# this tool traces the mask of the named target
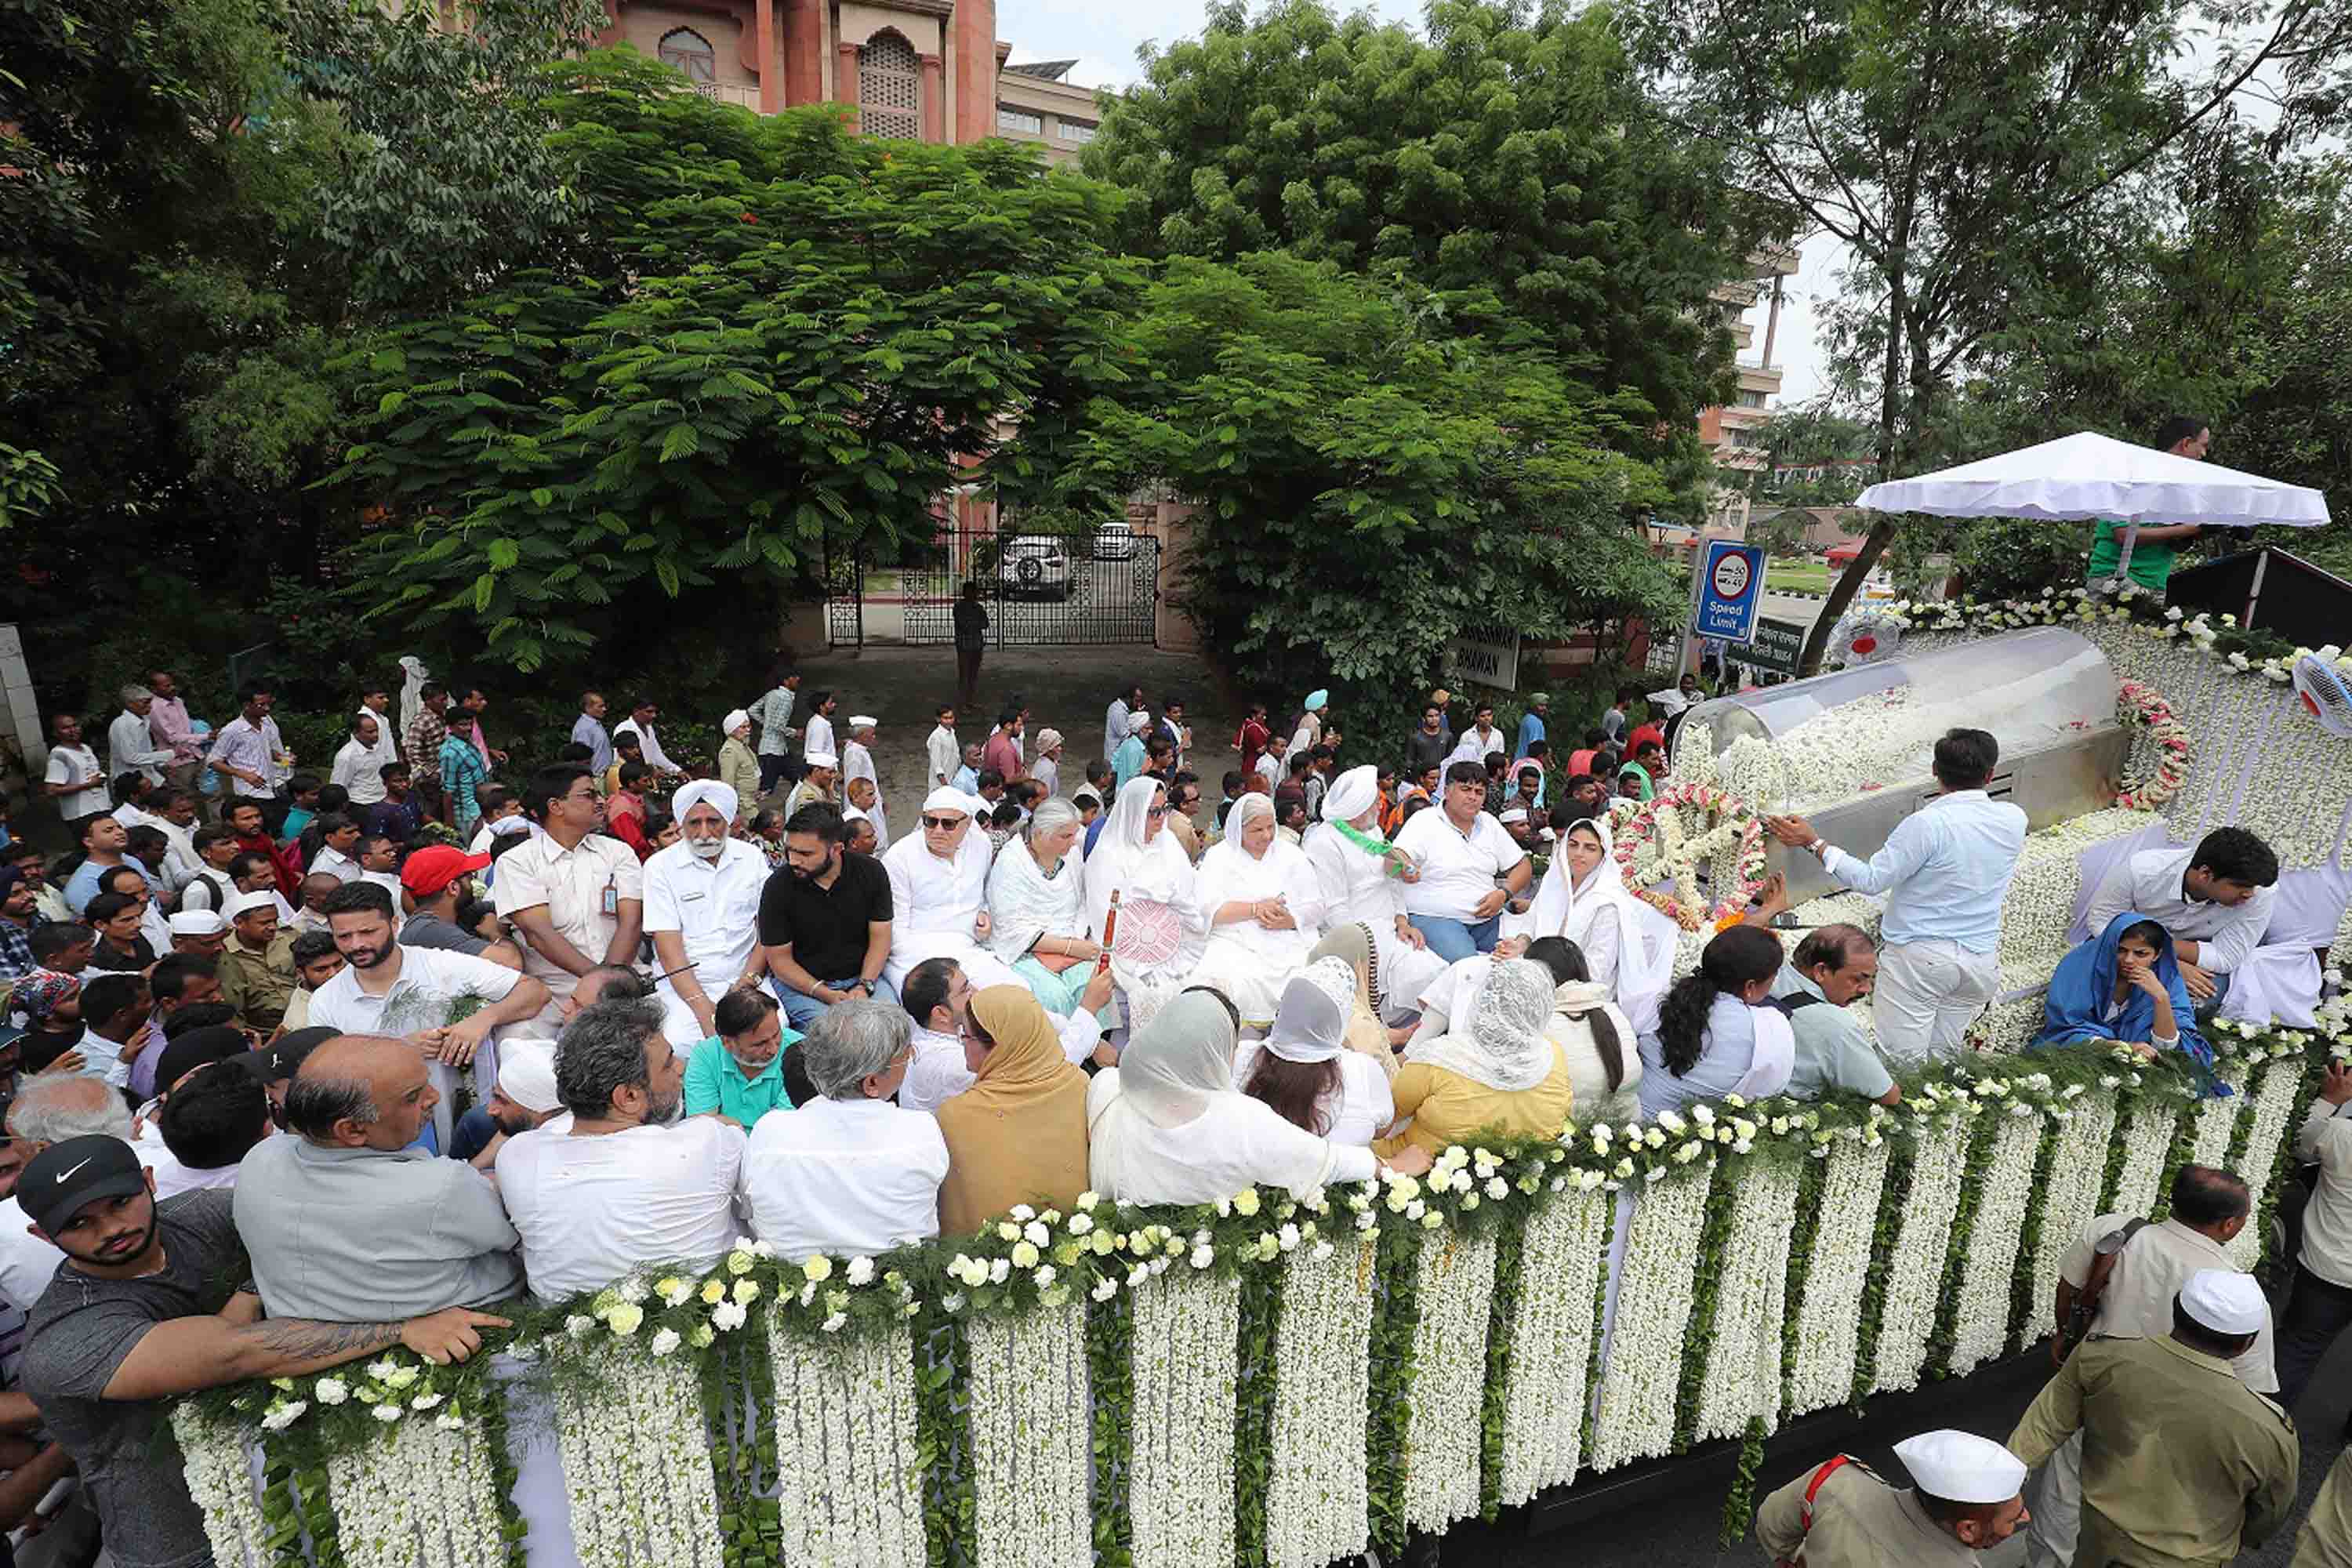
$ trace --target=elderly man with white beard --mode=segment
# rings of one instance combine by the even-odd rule
[[[903,837],[885,852],[881,862],[890,880],[893,913],[892,948],[884,977],[895,991],[902,991],[908,972],[926,959],[944,956],[955,959],[975,988],[1025,983],[984,946],[992,930],[986,908],[986,888],[993,853],[985,833],[972,831],[973,817],[982,809],[982,803],[953,788],[934,789],[922,804],[919,832]]]
[[[651,936],[662,976],[656,993],[665,1008],[665,1037],[684,1049],[715,1035],[714,1011],[717,1001],[730,990],[760,984],[767,966],[759,939],[758,914],[769,868],[761,849],[730,835],[740,803],[736,789],[708,779],[682,785],[673,795],[673,810],[682,839],[650,858],[644,867],[645,930]]]

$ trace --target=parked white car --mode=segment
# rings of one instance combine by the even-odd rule
[[[1069,559],[1061,541],[1046,536],[1017,536],[1005,540],[1001,546],[997,577],[1001,596],[1028,596],[1064,599],[1069,595],[1071,577]]]

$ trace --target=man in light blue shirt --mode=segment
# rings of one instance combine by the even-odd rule
[[[608,705],[601,693],[590,689],[583,694],[580,712],[570,737],[572,742],[587,746],[592,753],[588,763],[593,773],[600,779],[612,763],[614,752],[610,738],[602,720]]]
[[[1513,761],[1522,760],[1528,756],[1531,744],[1548,740],[1546,722],[1549,699],[1548,693],[1538,692],[1530,695],[1528,701],[1528,709],[1519,721]]]
[[[1773,1004],[1789,1017],[1795,1045],[1791,1076],[1784,1092],[1796,1099],[1815,1099],[1833,1091],[1853,1092],[1889,1105],[1900,1103],[1901,1092],[1849,1005],[1871,991],[1878,968],[1877,952],[1866,932],[1854,925],[1839,923],[1819,927],[1806,936],[1782,967],[1772,986]]]
[[[2022,847],[2028,821],[2021,807],[1990,799],[1984,791],[1998,763],[1998,742],[1983,730],[1953,729],[1936,743],[1932,768],[1942,793],[1900,824],[1867,863],[1827,843],[1801,817],[1769,817],[1767,824],[1783,844],[1814,852],[1829,873],[1851,889],[1885,896],[1881,957],[1874,1012],[1881,1047],[1896,1061],[1958,1054],[1967,1026],[2000,989],[1998,956],[2002,903]]]

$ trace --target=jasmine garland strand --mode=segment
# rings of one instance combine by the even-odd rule
[[[2098,1199],[2106,1184],[2112,1153],[2124,1148],[2124,1140],[2115,1137],[2116,1118],[2113,1101],[2080,1099],[2044,1143],[2044,1167],[2035,1187],[2041,1197],[2031,1211],[2032,1244],[2021,1241],[2019,1278],[2028,1280],[2023,1313],[2011,1322],[2011,1343],[2020,1346],[2041,1337],[2041,1314],[2054,1299],[2063,1258],[2072,1241],[2101,1210]]]
[[[1623,1279],[1615,1301],[1591,1450],[1592,1468],[1602,1468],[1669,1452],[1675,1437],[1684,1344],[1693,1310],[1693,1284],[1715,1168],[1710,1162],[1694,1166],[1687,1175],[1650,1183],[1632,1204],[1631,1234],[1624,1252]]]
[[[1439,1232],[1425,1240],[1420,1256],[1413,1356],[1415,1370],[1412,1415],[1406,1429],[1406,1523],[1434,1533],[1477,1511],[1479,1506],[1481,1421],[1497,1226],[1474,1236]]]
[[[1963,1161],[1958,1194],[1938,1275],[1936,1314],[1928,1337],[1925,1366],[1930,1375],[1939,1379],[1947,1375],[1958,1328],[1960,1309],[1976,1215],[1982,1200],[1985,1173],[1991,1162],[2000,1131],[1999,1122],[1987,1119],[1971,1130]]]
[[[2038,1268],[2046,1221],[2055,1194],[2052,1191],[2053,1176],[2064,1139],[2063,1129],[2042,1138],[2030,1181],[2022,1226],[2015,1254],[2020,1264],[2011,1270],[2010,1307],[2004,1339],[2011,1348],[2037,1319]]]
[[[2258,1217],[2264,1213],[2263,1204],[2271,1197],[2279,1152],[2290,1146],[2298,1124],[2294,1107],[2304,1099],[2307,1077],[2305,1058],[2284,1057],[2263,1072],[2253,1089],[2246,1142],[2231,1169],[2247,1182],[2250,1200]],[[2266,1243],[2260,1228],[2248,1226],[2228,1247],[2232,1261],[2250,1268],[2258,1266]]]
[[[1370,1418],[1367,1439],[1367,1483],[1371,1543],[1384,1561],[1401,1555],[1408,1534],[1405,1515],[1405,1457],[1414,1371],[1412,1360],[1419,1256],[1424,1234],[1418,1226],[1392,1224],[1380,1229],[1376,1268],[1377,1295],[1370,1354]]]
[[[1268,1561],[1268,1495],[1272,1476],[1272,1421],[1277,1395],[1276,1354],[1286,1268],[1264,1268],[1244,1276],[1240,1288],[1235,1376],[1236,1393],[1233,1461],[1234,1568],[1265,1568]]]
[[[2286,1123],[2256,1209],[2255,1222],[2250,1228],[2257,1233],[2258,1258],[2254,1268],[2260,1272],[2291,1264],[2293,1259],[2281,1259],[2274,1255],[2273,1233],[2278,1202],[2292,1176],[2296,1164],[2295,1140],[2325,1076],[2325,1062],[2313,1058],[2300,1064],[2301,1076]]]
[[[1732,1186],[1737,1198],[1723,1250],[1724,1259],[1706,1369],[1698,1387],[1693,1439],[1702,1441],[1740,1436],[1752,1417],[1762,1417],[1768,1428],[1776,1426],[1782,1387],[1782,1327],[1789,1314],[1786,1283],[1801,1169],[1816,1162],[1748,1157]]]
[[[2004,1116],[1991,1119],[1995,1131],[1991,1150],[1979,1181],[1979,1203],[1962,1268],[1950,1349],[1943,1368],[1944,1376],[1963,1375],[2004,1352],[2009,1342],[2012,1282],[2019,1269],[2019,1242],[2036,1193],[2030,1183],[2053,1121],[2032,1107],[2019,1102]]]
[[[1677,1454],[1687,1452],[1696,1432],[1720,1297],[1727,1239],[1732,1229],[1738,1205],[1736,1183],[1714,1183],[1695,1258],[1688,1324],[1684,1337],[1675,1400],[1675,1415],[1672,1451]]]
[[[1588,1466],[1594,1463],[1599,1391],[1602,1382],[1602,1363],[1608,1305],[1614,1279],[1609,1262],[1610,1249],[1604,1246],[1599,1252],[1599,1264],[1594,1276],[1588,1353],[1580,1421],[1580,1451]],[[1606,1199],[1604,1237],[1611,1234],[1606,1226],[1614,1224],[1619,1210],[1614,1199]]]
[[[1093,1534],[1094,1563],[1100,1568],[1129,1568],[1132,1562],[1131,1523],[1129,1512],[1126,1464],[1131,1440],[1133,1410],[1132,1347],[1133,1303],[1129,1295],[1088,1303],[1087,1327],[1089,1377],[1094,1397],[1092,1430],[1094,1522]]]
[[[1055,1568],[1087,1555],[1092,1538],[1086,1497],[1089,1473],[1084,1301],[1071,1301],[1010,1317],[974,1321],[966,1327],[970,1354],[970,1458],[975,1503],[974,1530],[978,1568]],[[1192,1484],[1198,1486],[1223,1474],[1221,1468]]]
[[[1238,1334],[1239,1278],[1174,1268],[1137,1291],[1133,1356],[1135,1396],[1129,1490],[1136,1568],[1191,1568],[1232,1558],[1234,1547],[1234,1490],[1229,1477],[1234,1456],[1235,1342]]]
[[[2170,1159],[2187,1108],[2179,1102],[2153,1100],[2144,1102],[2131,1112],[2124,1140],[2126,1153],[2112,1191],[2103,1198],[2098,1213],[2150,1214],[2169,1184],[2160,1184],[2167,1163]]]
[[[1798,1223],[1813,1226],[1810,1237],[1791,1242],[1785,1290],[1790,1293],[1787,1312],[1781,1419],[1824,1408],[1850,1398],[1860,1346],[1866,1285],[1876,1247],[1886,1174],[1897,1145],[1883,1137],[1875,1142],[1842,1140],[1804,1166],[1816,1189],[1799,1204]]]
[[[1270,1431],[1271,1473],[1266,1501],[1269,1568],[1314,1568],[1361,1553],[1368,1541],[1366,1436],[1376,1232],[1349,1226],[1293,1252],[1283,1270],[1283,1299],[1275,1336],[1278,1392]]]
[[[1508,1331],[1508,1387],[1502,1413],[1498,1498],[1505,1506],[1522,1505],[1545,1488],[1573,1481],[1586,1455],[1598,1339],[1598,1304],[1586,1282],[1605,1279],[1609,1220],[1616,1200],[1605,1192],[1579,1190],[1564,1195],[1529,1218],[1520,1239],[1517,1303]]]
[[[1847,1402],[1857,1409],[1877,1386],[1878,1359],[1891,1268],[1895,1259],[1896,1239],[1907,1209],[1915,1157],[1911,1145],[1895,1145],[1891,1152],[1874,1225],[1870,1256],[1856,1314],[1855,1357]]]
[[[1488,1523],[1498,1518],[1502,1503],[1502,1470],[1507,1408],[1511,1390],[1511,1370],[1516,1329],[1522,1304],[1522,1268],[1525,1257],[1527,1217],[1516,1215],[1496,1232],[1494,1281],[1486,1343],[1486,1364],[1481,1415],[1479,1514]]]
[[[1948,1267],[1953,1229],[1966,1181],[1973,1130],[1971,1107],[1941,1114],[1915,1142],[1915,1158],[1906,1188],[1904,1209],[1888,1258],[1886,1296],[1877,1336],[1873,1391],[1915,1389],[1927,1362]]]
[[[1808,1160],[1801,1173],[1784,1287],[1787,1308],[1782,1323],[1782,1347],[1780,1407],[1784,1416],[1792,1412],[1795,1402],[1794,1383],[1801,1354],[1801,1338],[1807,1303],[1806,1271],[1822,1222],[1821,1203],[1828,1169],[1828,1159]]]
[[[2169,1196],[2173,1183],[2180,1168],[2192,1162],[2198,1141],[2201,1106],[2193,1099],[2186,1101],[2176,1114],[2172,1135],[2154,1186],[2148,1213],[2152,1221],[2160,1222],[2169,1215]]]

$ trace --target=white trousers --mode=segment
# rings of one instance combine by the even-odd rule
[[[1958,1055],[1967,1027],[1999,992],[2000,976],[1996,954],[1979,954],[1948,940],[1930,940],[1885,947],[1881,953],[1872,1007],[1879,1045],[1890,1058],[1906,1062]]]

